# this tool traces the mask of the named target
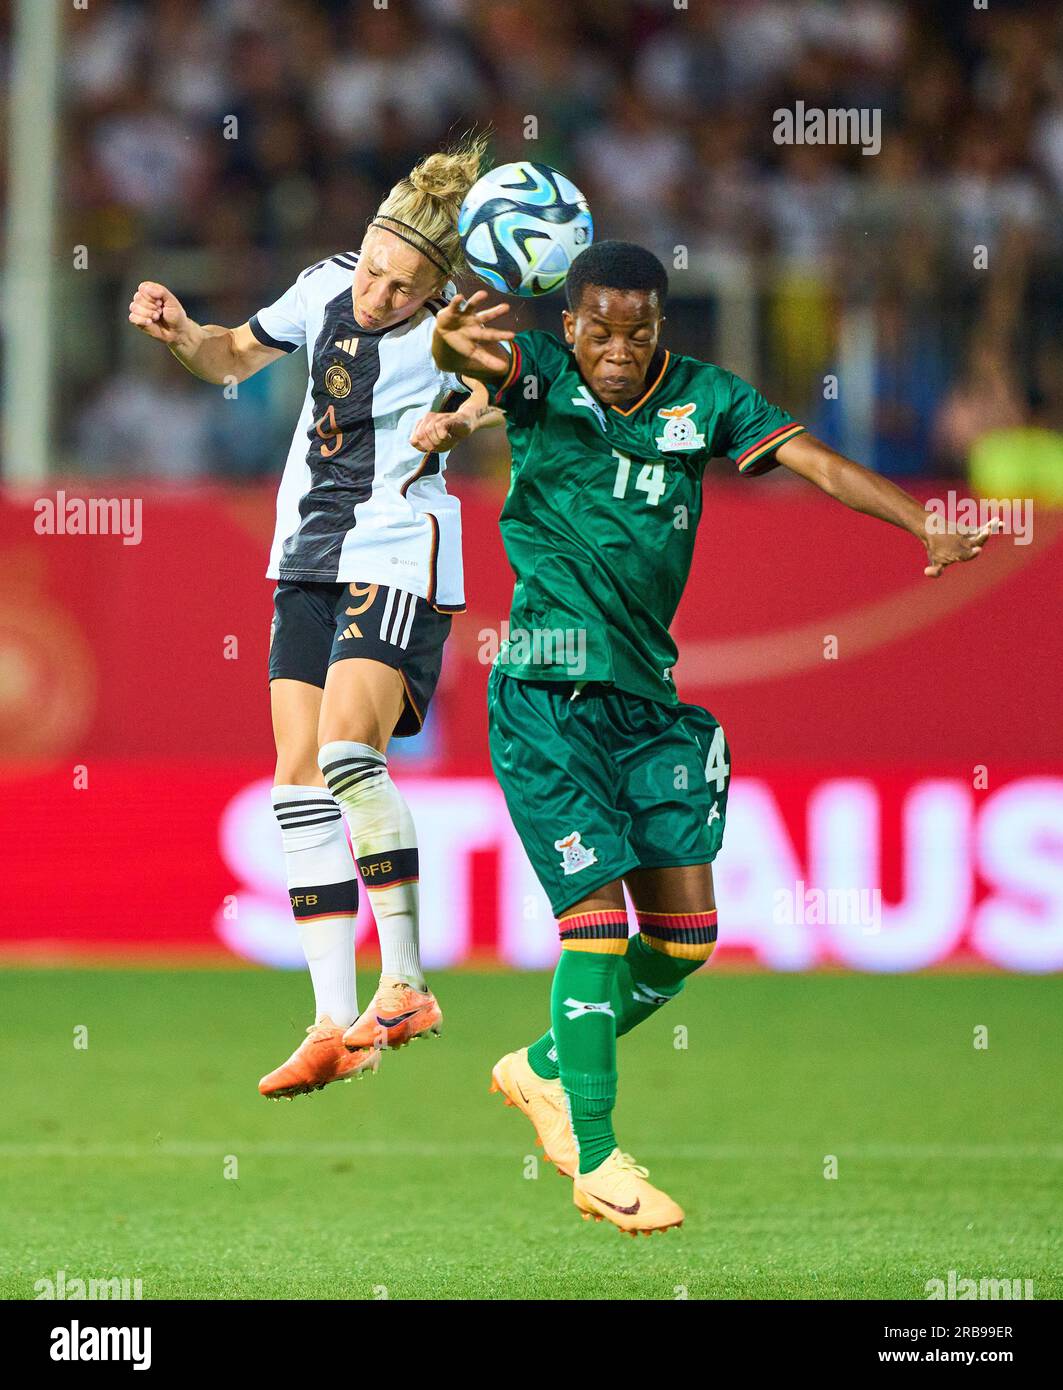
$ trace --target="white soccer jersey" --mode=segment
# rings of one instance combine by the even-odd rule
[[[266,577],[294,581],[381,583],[420,595],[441,611],[462,611],[464,602],[459,501],[445,490],[445,453],[419,454],[409,442],[414,424],[427,412],[454,408],[464,387],[458,378],[435,367],[430,348],[435,313],[446,301],[435,299],[393,329],[372,332],[359,327],[353,315],[352,280],[358,254],[347,251],[305,269],[284,296],[249,320],[252,331],[263,344],[290,352],[306,346],[309,360],[308,386],[278,491],[276,528]]]

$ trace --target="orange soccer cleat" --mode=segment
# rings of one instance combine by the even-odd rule
[[[404,981],[382,977],[376,992],[366,1009],[344,1034],[343,1043],[348,1048],[396,1049],[428,1033],[439,1035],[442,1014],[434,995],[429,991],[419,991]]]
[[[548,1080],[538,1077],[528,1062],[528,1048],[501,1057],[492,1070],[491,1093],[502,1092],[507,1105],[520,1109],[532,1123],[547,1161],[553,1163],[560,1174],[567,1177],[574,1176],[578,1161],[578,1153],[569,1118],[564,1092],[559,1080]]]
[[[586,1174],[577,1173],[574,1179],[573,1198],[584,1219],[607,1220],[629,1235],[650,1234],[683,1225],[684,1211],[666,1194],[649,1183],[647,1169],[637,1164],[631,1156],[616,1148],[598,1168]]]
[[[343,1031],[326,1015],[307,1029],[307,1037],[284,1064],[261,1079],[258,1090],[264,1097],[276,1099],[309,1093],[333,1082],[359,1076],[368,1071],[376,1071],[379,1065],[379,1053],[373,1049],[349,1050],[343,1045]]]

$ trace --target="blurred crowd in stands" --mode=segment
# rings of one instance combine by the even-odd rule
[[[239,324],[320,255],[355,245],[382,192],[423,154],[473,124],[494,128],[494,162],[531,157],[561,167],[590,198],[598,235],[642,240],[672,267],[682,246],[687,268],[672,271],[675,298],[693,297],[700,311],[679,316],[682,349],[714,358],[713,299],[720,285],[744,284],[755,297],[757,383],[834,443],[840,426],[822,381],[837,369],[844,316],[856,306],[873,330],[872,464],[896,476],[961,476],[986,435],[1063,431],[1063,6],[1050,0],[994,0],[984,9],[962,0],[275,0],[93,0],[65,22],[61,246],[88,246],[89,272],[65,275],[66,312],[80,325],[63,367],[74,406],[65,443],[86,472],[248,477],[278,472],[294,414],[271,384],[249,381],[235,412],[125,327],[125,303],[139,278],[164,278],[200,319]],[[881,110],[882,151],[870,156],[855,145],[776,144],[776,109],[810,107]],[[560,305],[553,300],[523,309],[522,322],[552,323]]]

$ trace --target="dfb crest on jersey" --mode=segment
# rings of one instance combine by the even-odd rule
[[[654,439],[658,449],[663,452],[691,451],[703,448],[705,444],[705,436],[698,432],[693,417],[696,407],[695,403],[688,403],[684,405],[659,409],[656,415],[666,421],[663,434]]]
[[[352,387],[352,381],[349,373],[343,365],[334,362],[325,372],[324,383],[329,394],[336,398],[345,398],[350,394]]]
[[[598,862],[594,849],[583,845],[580,832],[576,831],[554,842],[554,848],[562,854],[561,866],[566,876],[576,873],[589,866]]]

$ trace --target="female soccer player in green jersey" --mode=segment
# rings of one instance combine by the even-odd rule
[[[761,474],[781,464],[847,505],[907,530],[926,547],[928,577],[980,554],[990,528],[971,534],[930,534],[924,509],[896,485],[831,450],[740,378],[710,363],[672,353],[660,345],[668,275],[656,256],[636,244],[604,241],[581,253],[568,276],[562,340],[543,332],[514,333],[496,325],[509,306],[483,309],[484,291],[451,303],[436,318],[432,350],[438,367],[493,384],[493,401],[505,409],[513,478],[501,517],[502,538],[516,578],[509,640],[500,651],[489,682],[489,738],[493,765],[520,837],[558,918],[562,949],[552,988],[550,1029],[541,1039],[496,1063],[492,1084],[532,1119],[548,1157],[574,1178],[574,1202],[586,1218],[606,1219],[633,1235],[680,1225],[684,1213],[616,1143],[611,1118],[616,1092],[616,1041],[673,997],[715,948],[717,921],[711,865],[724,838],[731,756],[722,728],[708,711],[679,701],[671,674],[677,653],[668,630],[689,575],[706,463],[715,456],[730,456],[743,474]],[[624,884],[635,906],[639,931],[629,939]]]

